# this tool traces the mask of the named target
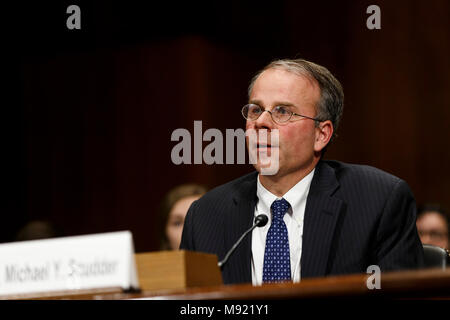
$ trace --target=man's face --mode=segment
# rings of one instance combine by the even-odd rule
[[[431,211],[423,214],[417,219],[416,224],[419,235],[422,243],[427,244],[438,246],[446,249],[450,249],[448,233],[446,220],[437,212]]]
[[[297,116],[293,115],[291,119],[286,123],[280,124],[275,123],[268,112],[263,112],[259,118],[255,121],[247,120],[246,129],[253,129],[257,131],[263,129],[267,129],[269,138],[271,130],[275,129],[279,129],[279,146],[257,146],[257,152],[266,151],[269,156],[274,148],[278,148],[279,154],[279,170],[277,175],[280,176],[311,167],[315,165],[314,160],[318,158],[318,155],[323,147],[317,143],[320,131],[315,125],[315,121]],[[316,117],[316,105],[320,97],[320,90],[318,84],[309,78],[279,69],[268,69],[261,74],[255,82],[250,96],[249,103],[258,105],[264,109],[270,111],[277,106],[285,106],[291,111],[295,113],[311,117]],[[255,167],[261,173],[259,160]]]

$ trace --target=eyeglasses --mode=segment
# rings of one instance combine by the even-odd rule
[[[444,232],[437,231],[433,230],[430,231],[418,230],[419,235],[422,237],[429,236],[430,239],[433,240],[441,240],[445,239],[448,235],[448,233]]]
[[[321,123],[322,120],[298,114],[291,111],[286,107],[282,106],[276,106],[272,111],[264,110],[261,106],[254,104],[248,104],[243,107],[241,112],[243,116],[246,120],[255,121],[266,111],[271,115],[272,120],[276,123],[280,124],[285,123],[289,121],[293,115],[298,116],[316,121]]]

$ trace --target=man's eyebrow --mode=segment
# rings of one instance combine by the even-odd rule
[[[296,106],[292,103],[288,102],[276,102],[275,101],[274,106],[283,106],[290,107],[294,107]]]
[[[259,100],[249,100],[249,104],[255,104],[261,106],[263,105],[261,101]]]
[[[296,107],[293,103],[280,101],[278,101],[274,103],[272,107],[279,106],[292,107]],[[250,100],[249,103],[251,104],[255,104],[260,106],[264,106],[263,105],[262,101],[258,100]]]

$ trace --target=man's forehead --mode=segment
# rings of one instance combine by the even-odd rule
[[[311,86],[318,86],[317,81],[309,74],[306,71],[302,72],[299,70],[291,70],[280,67],[273,67],[263,71],[257,79],[257,80],[270,78],[275,80],[290,79],[294,82],[298,82],[302,84],[306,83]]]
[[[274,99],[282,99],[282,95],[289,96],[301,96],[309,100],[311,99],[315,100],[319,98],[320,94],[320,90],[316,80],[309,76],[278,68],[271,68],[262,72],[255,82],[251,93],[250,100],[255,99],[260,99],[259,95],[263,94],[273,96]],[[280,95],[280,97],[275,97],[275,95]]]

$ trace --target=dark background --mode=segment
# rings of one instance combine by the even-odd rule
[[[233,129],[245,127],[239,108],[246,103],[248,82],[254,74],[273,59],[301,57],[326,66],[343,84],[346,97],[344,116],[337,139],[327,152],[326,158],[375,166],[402,178],[410,184],[418,203],[437,202],[450,207],[450,161],[448,128],[450,124],[450,0],[413,1],[237,1],[185,2],[75,1],[21,2],[2,7],[3,37],[3,77],[7,83],[2,94],[1,159],[2,176],[0,242],[12,241],[21,226],[32,219],[47,219],[57,224],[66,236],[128,229],[133,232],[136,252],[158,250],[158,229],[155,222],[160,200],[169,189],[181,183],[198,182],[212,188],[253,170],[250,165],[173,165],[169,156],[176,142],[171,142],[171,133],[178,128],[186,128],[193,134],[194,120],[202,120],[204,128]],[[68,30],[66,8],[73,3],[81,7],[81,30]],[[381,30],[368,30],[366,8],[373,3],[381,7]]]

